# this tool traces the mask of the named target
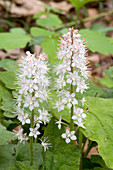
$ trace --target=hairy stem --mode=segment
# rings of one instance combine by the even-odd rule
[[[70,126],[70,130],[73,130],[74,126],[74,123],[72,118],[73,114],[74,107],[72,103],[71,110],[71,115]],[[71,73],[73,73],[72,60],[73,55],[73,51],[72,50],[71,63]],[[72,44],[73,46],[73,31],[74,31],[72,27],[71,36]],[[72,95],[73,91],[73,84],[71,84],[70,94],[71,93]]]
[[[30,166],[34,165],[33,164],[33,136],[31,136],[30,139]],[[32,110],[31,119],[31,126],[29,127],[33,128],[34,126],[34,109]]]

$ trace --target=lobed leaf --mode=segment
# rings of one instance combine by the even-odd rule
[[[91,30],[86,29],[82,29],[78,32],[82,35],[83,38],[84,36],[87,43],[89,49],[93,52],[98,52],[102,54],[105,54],[106,55],[110,53],[112,54],[113,52],[113,45],[106,36],[105,36],[99,32]]]
[[[87,115],[85,123],[86,130],[81,129],[85,136],[89,138],[89,139],[97,142],[99,146],[98,147],[99,154],[101,155],[105,162],[108,167],[113,168],[113,156],[112,158],[113,152],[113,136],[111,135],[113,132],[113,100],[111,99],[105,99],[94,97],[87,97],[87,102],[86,102],[89,109],[89,110],[87,113]]]
[[[4,50],[14,49],[19,47],[24,48],[25,47],[27,43],[31,41],[31,37],[27,35],[20,34],[14,33],[0,33],[0,49],[6,49]]]

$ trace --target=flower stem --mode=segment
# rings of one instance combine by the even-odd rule
[[[79,130],[79,144],[81,153],[80,162],[79,170],[82,170],[82,145],[83,135]]]
[[[70,126],[70,130],[73,130],[74,126],[74,123],[72,118],[73,114],[74,107],[72,103],[71,110],[71,115]],[[73,55],[73,51],[72,50],[71,63],[71,73],[73,73],[72,60]],[[72,44],[73,46],[73,31],[74,31],[72,27],[71,32],[71,36]],[[71,82],[71,87],[70,92],[72,95],[73,91],[73,84]]]
[[[31,136],[30,139],[30,166],[34,165],[33,164],[33,136]],[[32,110],[31,119],[31,126],[29,127],[33,128],[34,126],[34,109]]]

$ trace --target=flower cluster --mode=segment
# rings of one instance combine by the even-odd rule
[[[31,54],[30,52],[26,52],[26,57],[22,57],[21,61],[20,61],[18,73],[17,80],[16,84],[18,85],[17,104],[18,119],[22,124],[22,125],[31,123],[31,112],[34,112],[34,109],[37,109],[38,114],[33,117],[33,124],[34,126],[30,128],[30,132],[29,134],[30,138],[32,136],[36,139],[38,134],[39,136],[40,132],[38,130],[40,126],[40,123],[44,123],[44,125],[50,121],[51,117],[51,116],[48,112],[48,111],[43,108],[42,111],[39,107],[41,103],[46,102],[47,102],[47,100],[49,92],[48,88],[49,84],[49,79],[47,75],[47,73],[49,70],[47,63],[45,60],[45,54],[41,54],[37,59],[35,54]],[[22,142],[22,138],[20,134],[20,138],[18,135],[18,139]]]
[[[73,106],[73,114],[72,119],[73,119],[75,124],[76,124],[80,127],[85,128],[83,124],[84,124],[84,120],[86,116],[82,108],[81,107],[83,107],[85,99],[84,100],[84,96],[79,102],[76,97],[76,93],[80,93],[83,95],[83,94],[88,87],[86,83],[87,78],[88,80],[88,75],[89,75],[87,66],[88,62],[86,57],[86,47],[84,44],[84,40],[82,40],[80,39],[81,35],[79,33],[78,35],[78,30],[74,30],[73,28],[70,28],[68,33],[64,34],[60,40],[60,45],[57,54],[57,58],[60,60],[58,65],[55,70],[56,71],[56,75],[58,76],[55,81],[56,81],[57,95],[59,98],[58,102],[57,100],[56,103],[56,107],[58,110],[58,112],[63,111],[66,104],[69,109],[71,109]],[[70,142],[69,138],[66,138],[66,135],[63,134],[62,136],[64,139],[65,137],[68,144]],[[65,132],[70,135],[71,133],[71,132]],[[82,106],[80,107],[80,101]],[[72,133],[72,135],[73,134],[73,130]]]

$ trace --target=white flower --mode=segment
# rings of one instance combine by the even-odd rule
[[[81,80],[77,82],[77,85],[76,92],[81,92],[82,95],[84,91],[86,89],[88,89],[88,87],[85,83],[85,80]]]
[[[75,108],[74,106],[74,115],[72,116],[72,120],[73,119],[75,124],[76,124],[80,127],[85,128],[83,124],[83,120],[86,118],[86,114],[82,112],[84,112],[85,111],[81,108]]]
[[[46,150],[50,149],[48,148],[52,146],[51,145],[50,142],[49,144],[47,138],[44,138],[43,142],[40,138],[41,142],[41,144],[44,148],[44,152],[46,152]]]
[[[39,107],[39,104],[37,100],[36,101],[36,97],[33,97],[28,95],[25,99],[24,106],[25,107],[30,107],[28,108],[32,111],[35,107]]]
[[[17,118],[22,124],[23,126],[25,123],[30,124],[30,120],[27,113],[23,113],[19,114]]]
[[[43,106],[43,109],[43,110],[38,109],[40,115],[39,115],[38,119],[43,122],[45,123],[43,124],[49,123],[50,120],[52,116],[50,116],[52,115],[48,113],[47,110],[46,111]]]
[[[61,123],[62,125],[61,117],[61,115],[59,121],[56,122],[57,125],[58,123],[58,128],[61,129]]]
[[[60,110],[64,110],[64,104],[59,98],[59,101],[56,101],[56,107],[54,107],[58,109],[58,112],[62,111]]]
[[[34,136],[34,138],[37,138],[38,135],[40,135],[40,132],[39,132],[37,127],[33,128],[35,129],[31,128],[30,127],[30,131],[29,136],[31,136],[29,137]]]
[[[70,92],[68,91],[63,91],[57,96],[61,96],[62,100],[63,105],[64,104],[67,104],[67,107],[70,108],[71,108],[72,104],[74,105],[78,104],[78,102],[75,98],[75,93],[70,94]]]
[[[86,102],[85,97],[83,97],[82,100],[80,100],[82,104],[82,108],[84,105],[85,100]]]
[[[77,127],[81,127],[85,129],[87,128],[83,125],[84,123],[82,119],[83,118],[78,118],[78,120],[73,122],[79,126]]]
[[[71,131],[70,133],[70,130],[66,129],[66,133],[64,133],[61,135],[63,139],[64,137],[66,139],[66,143],[68,143],[72,140],[76,140],[78,138],[74,135],[75,133],[75,131]]]

